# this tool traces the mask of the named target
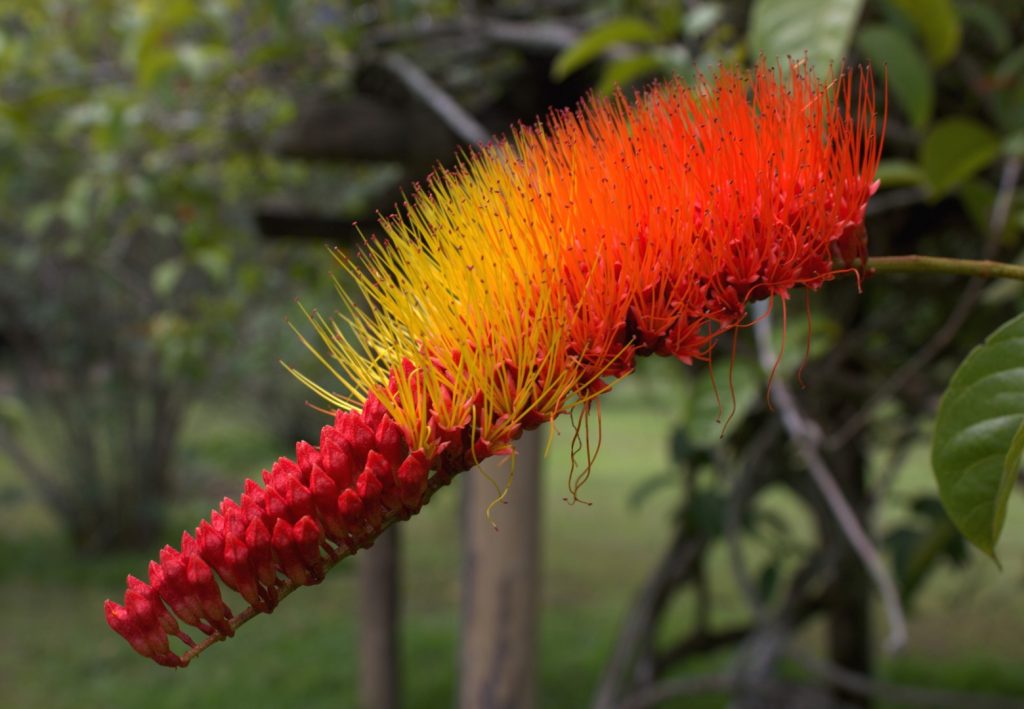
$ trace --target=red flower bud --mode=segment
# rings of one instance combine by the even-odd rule
[[[187,555],[199,553],[198,545],[194,538],[187,531],[183,531],[180,545],[181,553]]]
[[[127,609],[108,599],[104,604],[106,620],[109,626],[127,640],[134,650],[143,656],[151,658],[163,665],[173,667],[181,667],[185,665],[182,659],[170,651],[166,637],[155,625],[147,625],[141,622]]]
[[[366,454],[374,447],[374,433],[363,421],[360,415],[354,412],[339,412],[336,418],[336,427],[341,435],[342,440],[347,444],[352,463],[358,468],[362,468],[365,463]]]
[[[296,462],[301,471],[302,475],[301,479],[304,484],[308,483],[308,479],[314,465],[318,464],[320,455],[316,448],[306,441],[299,441],[296,445]]]
[[[280,518],[284,518],[291,519],[287,501],[278,491],[275,487],[268,486],[265,492],[265,508],[268,519],[275,521]]]
[[[319,466],[315,466],[310,477],[310,488],[317,514],[322,521],[327,535],[331,540],[337,543],[347,543],[347,535],[337,508],[338,488],[333,479]]]
[[[397,466],[393,466],[384,456],[375,451],[370,451],[367,457],[364,473],[374,476],[380,484],[379,498],[382,505],[389,511],[400,509],[401,504],[395,482],[393,472]]]
[[[187,580],[190,587],[189,592],[198,602],[204,617],[217,631],[226,636],[231,636],[235,633],[228,620],[233,616],[230,609],[224,602],[210,566],[200,556],[189,556],[186,561]]]
[[[408,453],[408,447],[400,428],[388,415],[381,418],[375,433],[376,451],[383,455],[392,469],[396,469]]]
[[[308,571],[299,558],[297,549],[295,548],[293,526],[283,519],[277,519],[272,535],[272,544],[280,568],[291,581],[299,585],[308,585],[311,581]]]
[[[258,519],[251,522],[246,532],[245,541],[249,551],[249,562],[255,573],[260,584],[259,591],[264,602],[264,612],[272,612],[278,601],[277,584],[277,567],[274,561],[274,555],[270,532],[262,522]]]
[[[382,487],[380,480],[372,471],[367,470],[362,473],[357,481],[356,490],[363,503],[364,521],[370,530],[377,530],[380,526],[383,515],[383,508],[381,503]]]
[[[422,505],[422,500],[427,488],[429,467],[429,462],[421,449],[413,452],[402,462],[396,473],[396,480],[401,501],[405,509],[412,514],[418,511]]]
[[[295,462],[285,457],[280,457],[273,465],[270,473],[271,483],[268,483],[267,487],[278,486],[280,490],[282,485],[286,485],[288,478],[293,477],[302,481],[302,470]]]
[[[387,414],[387,410],[375,394],[370,393],[367,398],[362,410],[362,414],[364,422],[370,428],[376,430],[381,419]]]
[[[202,559],[213,568],[230,588],[237,590],[237,582],[231,568],[225,561],[224,553],[225,543],[225,534],[203,519],[196,531],[196,538]],[[225,527],[222,522],[221,527]]]
[[[187,578],[187,567],[184,556],[171,547],[165,546],[160,553],[160,563],[150,561],[149,570],[150,584],[157,590],[160,596],[180,619],[208,635],[213,633],[214,629],[203,620],[204,614],[198,599],[190,595],[190,585]]]
[[[127,585],[129,590],[141,595],[151,604],[151,612],[154,618],[166,634],[176,636],[188,645],[193,646],[194,642],[190,636],[183,632],[174,617],[168,612],[155,588],[130,574],[127,578]]]
[[[356,467],[354,459],[340,440],[326,437],[321,447],[321,467],[335,482],[339,489],[345,489],[353,485],[356,477],[361,469]]]
[[[320,546],[324,540],[324,532],[320,525],[309,516],[304,516],[293,526],[292,535],[295,549],[299,559],[309,572],[311,582],[316,583],[322,580],[324,575],[324,564],[320,554]]]
[[[263,610],[263,601],[258,589],[256,574],[250,562],[250,552],[248,547],[236,534],[230,533],[225,537],[224,556],[224,562],[227,569],[229,569],[234,581],[234,589],[251,605],[259,610]]]
[[[362,499],[355,489],[350,488],[339,494],[337,505],[343,525],[358,545],[366,538],[367,528],[364,516],[364,507]]]
[[[313,499],[309,489],[304,486],[299,480],[293,479],[287,490],[286,499],[290,519],[298,519],[305,515],[310,515],[315,514]]]

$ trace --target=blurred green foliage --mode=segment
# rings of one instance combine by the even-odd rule
[[[230,371],[251,319],[268,297],[279,298],[282,272],[256,240],[252,212],[256,198],[302,176],[270,153],[273,138],[295,115],[295,93],[312,80],[331,82],[324,68],[332,37],[316,26],[316,3],[74,0],[17,1],[0,6],[0,262],[0,330],[7,339],[16,379],[1,426],[3,446],[65,523],[75,544],[86,549],[149,542],[162,525],[162,507],[171,486],[171,465],[184,414],[200,387]]]

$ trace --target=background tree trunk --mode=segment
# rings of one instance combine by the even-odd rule
[[[491,515],[498,528],[494,528],[484,512],[498,494],[483,472],[502,485],[510,470],[509,464],[493,458],[464,475],[462,614],[459,705],[466,709],[528,709],[535,705],[539,580],[539,472],[541,432],[525,433],[518,443],[514,481],[505,504],[495,505]]]
[[[398,563],[399,533],[397,527],[391,527],[377,539],[373,547],[359,554],[359,671],[359,702],[362,709],[395,709],[399,703],[398,616]]]

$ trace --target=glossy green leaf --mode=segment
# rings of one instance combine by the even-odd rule
[[[932,460],[942,502],[955,525],[968,540],[987,554],[995,558],[995,546],[1004,525],[1008,500],[1017,475],[1024,444],[1024,314],[1004,324],[970,353],[955,373],[941,401],[934,436]]]
[[[596,88],[597,93],[604,95],[610,94],[618,88],[646,78],[655,76],[662,70],[662,63],[654,56],[650,54],[641,54],[636,56],[610,62],[603,70]]]
[[[991,6],[971,0],[963,0],[956,5],[956,10],[965,26],[974,26],[984,34],[987,41],[994,51],[999,54],[1003,54],[1010,50],[1013,45],[1013,38],[1012,27],[1008,25],[998,11]]]
[[[838,64],[846,54],[864,5],[863,0],[833,0],[827,3],[816,0],[754,0],[750,13],[748,28],[748,41],[753,52],[764,55],[769,63],[791,56],[797,58],[806,54],[810,63],[824,72],[830,64]]]
[[[1005,520],[1007,504],[1010,495],[1016,482],[1020,471],[1022,458],[1024,454],[1024,420],[1022,420],[1015,432],[1003,461],[1002,472],[999,488],[997,492],[997,500],[1004,501],[1002,505],[997,508],[997,516],[993,523],[997,539]]]
[[[598,58],[610,46],[619,43],[653,44],[661,40],[661,34],[658,29],[642,18],[625,16],[598,26],[586,33],[574,44],[557,55],[551,67],[551,76],[556,81],[561,81]]]
[[[880,181],[882,189],[912,186],[921,184],[926,181],[926,176],[921,166],[914,161],[896,158],[881,159],[875,177]]]
[[[962,23],[952,0],[889,0],[909,18],[921,36],[929,60],[937,66],[944,65],[958,53],[962,39]]]
[[[922,129],[930,120],[935,106],[935,91],[933,75],[921,51],[907,36],[889,25],[875,24],[864,27],[858,35],[857,44],[865,59],[869,60],[879,75],[887,75],[889,93],[914,128]]]
[[[1000,145],[998,137],[985,125],[971,118],[963,117],[952,117],[937,123],[925,139],[920,151],[919,160],[926,174],[934,199],[939,199],[989,165],[999,155]]]

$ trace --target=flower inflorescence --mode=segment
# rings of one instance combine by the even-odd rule
[[[621,94],[610,101],[590,100],[463,157],[456,169],[434,174],[397,215],[381,220],[383,238],[368,241],[358,263],[338,255],[370,307],[340,291],[347,311],[341,322],[310,316],[326,354],[307,341],[344,388],[340,395],[297,374],[338,410],[334,425],[323,427],[318,447],[298,443],[295,460],[281,458],[259,484],[247,479],[240,503],[227,499],[192,534],[183,534],[180,551],[166,546],[144,582],[129,576],[124,605],[107,601],[107,620],[137,651],[165,665],[182,666],[200,649],[172,652],[171,637],[193,646],[174,616],[216,640],[231,635],[243,619],[272,608],[297,586],[315,584],[339,559],[369,545],[385,527],[418,511],[432,492],[486,457],[508,454],[518,435],[596,397],[633,369],[636,356],[659,354],[689,362],[708,358],[715,338],[742,325],[750,301],[787,296],[797,286],[816,289],[839,273],[836,261],[865,260],[864,211],[875,184],[884,120],[876,120],[873,88],[866,70],[821,82],[800,63],[785,71],[761,65],[748,74],[722,68],[713,80],[659,84],[629,103]],[[213,575],[244,598],[250,607],[233,618]]]

